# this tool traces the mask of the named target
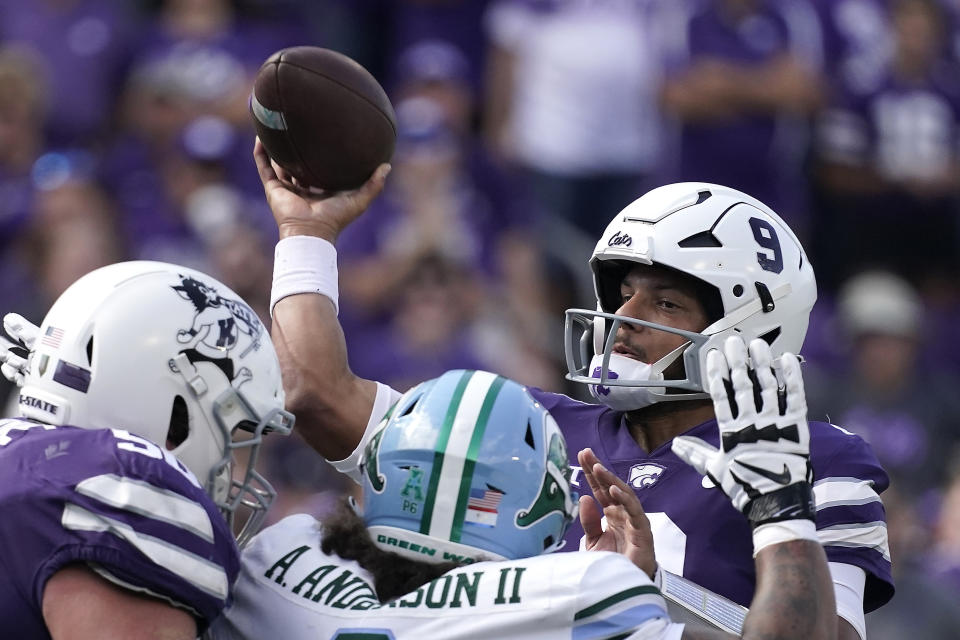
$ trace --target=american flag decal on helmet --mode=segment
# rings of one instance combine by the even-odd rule
[[[471,489],[465,517],[465,521],[488,526],[495,526],[498,515],[498,506],[504,494],[504,493],[494,488],[488,486],[486,489]]]
[[[53,326],[48,326],[41,340],[41,343],[52,348],[59,348],[64,335],[64,330]]]

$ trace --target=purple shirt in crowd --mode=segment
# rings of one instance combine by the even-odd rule
[[[924,77],[910,80],[899,78],[889,70],[877,79],[873,86],[863,91],[846,90],[836,97],[836,104],[827,121],[826,135],[822,139],[826,152],[832,159],[858,166],[870,166],[890,180],[913,179],[932,179],[949,173],[957,160],[960,141],[960,82],[955,64],[933,65]],[[903,217],[903,210],[885,211],[882,200],[876,203],[880,211],[895,217]]]
[[[860,89],[872,85],[883,71],[890,57],[891,41],[889,18],[889,8],[887,0],[811,0],[818,15],[823,41],[823,70],[829,80],[837,89]]]
[[[676,181],[707,181],[725,185],[747,192],[789,217],[797,203],[787,201],[796,195],[799,166],[791,152],[796,146],[794,128],[773,113],[743,113],[734,118],[717,122],[685,122],[682,126],[679,144],[679,166]],[[745,68],[758,67],[782,55],[795,53],[795,36],[790,23],[790,7],[803,8],[799,3],[757,3],[750,16],[736,21],[728,17],[718,2],[692,2],[684,37],[676,40],[687,44],[684,49],[667,54],[667,74],[681,74],[701,60],[718,60]],[[804,43],[806,47],[816,52],[818,47]],[[812,24],[816,25],[815,15],[811,12]]]
[[[239,570],[238,551],[232,534],[215,504],[177,460],[148,441],[119,430],[88,430],[71,427],[55,427],[18,419],[0,420],[0,582],[0,613],[4,637],[49,639],[41,611],[46,581],[65,565],[79,562],[94,566],[99,573],[131,589],[160,597],[192,612],[202,632],[230,601],[230,590]]]
[[[114,101],[120,90],[138,28],[136,15],[123,3],[106,0],[83,0],[71,2],[0,0],[0,42],[27,47],[36,57],[41,67],[43,87],[49,92],[50,105],[45,120],[50,143],[54,145],[75,145],[92,143],[97,136],[107,133],[114,110]]]
[[[645,452],[632,437],[622,414],[600,405],[582,403],[562,395],[531,388],[532,395],[553,415],[564,434],[574,470],[573,483],[582,495],[591,493],[574,456],[582,449],[589,446],[605,466],[633,487],[655,529],[671,531],[668,545],[657,542],[657,558],[665,568],[747,607],[751,601],[756,581],[750,525],[719,488],[704,485],[704,477],[674,454],[668,442],[651,453]],[[888,478],[867,443],[857,436],[824,422],[810,422],[811,452],[817,508],[816,524],[829,561],[859,566],[867,573],[863,608],[868,612],[881,606],[891,598],[894,591],[889,552],[886,544],[884,508],[877,495],[888,487]],[[685,432],[716,447],[720,436],[715,419]],[[566,534],[566,550],[577,550],[584,531],[576,520]]]

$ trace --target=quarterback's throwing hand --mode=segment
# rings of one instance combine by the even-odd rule
[[[390,170],[390,165],[382,163],[362,187],[350,191],[314,193],[297,185],[286,175],[278,176],[277,169],[271,161],[258,138],[254,147],[254,157],[267,200],[279,229],[281,238],[293,235],[317,236],[333,242],[345,227],[362,214],[383,188],[386,177]]]
[[[720,444],[719,450],[698,438],[683,436],[673,439],[672,449],[676,455],[710,478],[727,494],[734,506],[745,514],[754,526],[783,520],[814,519],[811,485],[812,473],[809,461],[809,429],[806,418],[806,404],[799,361],[795,355],[786,352],[775,364],[768,344],[762,340],[753,340],[748,348],[740,337],[730,337],[724,342],[723,351],[713,350],[707,355],[706,382],[713,402],[719,428]]]

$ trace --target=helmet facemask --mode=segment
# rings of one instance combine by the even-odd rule
[[[701,382],[701,349],[711,339],[708,335],[674,328],[617,314],[581,309],[570,309],[566,311],[565,350],[569,380],[589,385],[591,395],[599,401],[621,411],[636,410],[657,402],[707,398]],[[623,323],[682,336],[688,341],[652,363],[641,363],[613,352],[618,331]],[[683,378],[666,378],[664,373],[678,362],[682,363]],[[683,393],[667,393],[669,389]]]
[[[270,506],[276,498],[277,492],[265,477],[255,469],[265,434],[272,433],[286,435],[290,433],[293,423],[292,415],[279,408],[272,409],[264,416],[258,417],[252,405],[246,400],[241,390],[228,389],[214,403],[212,413],[217,425],[226,436],[226,445],[222,459],[211,467],[206,489],[214,499],[234,533],[239,546],[243,547],[260,528]],[[231,433],[223,416],[234,414],[238,406],[252,419],[239,421]],[[239,530],[234,529],[238,514],[245,518]]]

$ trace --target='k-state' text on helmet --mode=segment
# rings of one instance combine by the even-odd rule
[[[655,402],[707,397],[701,377],[709,349],[719,348],[727,335],[741,335],[746,342],[759,337],[770,343],[774,357],[786,352],[798,353],[805,337],[810,312],[817,297],[814,271],[797,237],[776,213],[756,199],[728,187],[705,183],[677,183],[655,188],[630,204],[615,216],[598,242],[590,261],[599,310],[571,309],[566,311],[565,348],[570,380],[590,385],[596,398],[623,411]],[[712,323],[700,333],[691,333],[615,314],[620,305],[620,284],[628,269],[636,264],[665,266],[703,282],[711,300],[702,300],[708,311],[717,306]],[[617,329],[624,323],[680,334],[690,341],[651,365],[644,380],[621,374],[611,362],[623,357],[612,353]],[[681,356],[686,376],[683,380],[664,380],[663,371]],[[631,388],[648,400],[631,407]],[[622,390],[619,407],[614,404],[617,392]]]
[[[276,492],[254,468],[262,437],[266,432],[290,433],[295,418],[285,410],[279,363],[268,333],[251,308],[234,292],[210,276],[188,268],[159,262],[133,261],[106,266],[81,277],[58,298],[42,322],[20,394],[20,415],[50,424],[90,428],[121,429],[167,448],[196,476],[232,524],[234,512],[243,504],[251,513],[237,539],[242,543],[255,532]],[[232,477],[233,452],[242,448],[248,450],[246,469]]]
[[[570,473],[565,442],[554,419],[521,385],[488,372],[456,370],[416,386],[401,397],[381,423],[365,449],[363,464],[364,519],[373,542],[380,548],[413,559],[430,562],[518,559],[553,551],[561,546],[564,532],[577,513],[578,499],[570,485]]]

